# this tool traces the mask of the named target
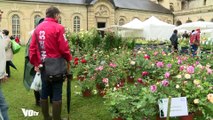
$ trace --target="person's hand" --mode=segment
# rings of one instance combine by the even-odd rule
[[[71,68],[70,63],[71,62],[67,62],[67,71],[69,74],[70,71],[70,66]]]
[[[35,65],[34,69],[36,72],[40,72],[40,71],[39,67],[36,67]]]

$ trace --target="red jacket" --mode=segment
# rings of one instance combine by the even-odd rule
[[[32,40],[30,44],[29,52],[30,62],[35,66],[39,66],[46,57],[51,58],[57,58],[62,57],[69,61],[72,59],[72,56],[71,56],[69,47],[68,42],[65,36],[65,31],[63,26],[59,24],[58,24],[56,20],[52,18],[45,18],[44,22],[43,22],[37,26],[32,36]],[[39,41],[39,45],[38,47],[38,43]]]

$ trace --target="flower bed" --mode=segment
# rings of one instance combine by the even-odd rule
[[[158,113],[158,109],[157,100],[164,98],[168,98],[168,96],[176,97],[187,96],[189,112],[194,113],[201,111],[204,119],[212,118],[212,96],[213,91],[212,84],[213,73],[212,75],[213,55],[211,54],[203,54],[202,59],[185,55],[178,56],[176,53],[170,53],[167,47],[165,46],[149,48],[140,48],[140,50],[133,50],[131,46],[134,42],[131,45],[124,42],[119,36],[115,36],[111,33],[107,34],[103,39],[99,38],[94,31],[91,33],[81,33],[79,37],[75,37],[78,42],[70,40],[71,47],[73,52],[73,56],[78,58],[78,60],[74,59],[72,62],[72,69],[76,76],[80,75],[84,77],[84,79],[78,82],[83,91],[87,89],[92,89],[96,88],[100,93],[101,95],[105,95],[106,100],[105,102],[112,114],[112,118],[121,118],[138,120],[143,119],[155,118]],[[100,43],[93,45],[94,43],[90,41],[92,39],[98,39]],[[131,78],[131,82],[127,82],[127,78]]]

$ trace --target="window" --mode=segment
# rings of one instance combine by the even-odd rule
[[[119,24],[120,26],[125,24],[125,21],[122,17],[119,21]]]
[[[16,14],[12,16],[12,35],[17,36],[20,38],[20,17]]]
[[[176,23],[177,26],[182,25],[182,23],[179,19]]]
[[[37,19],[42,17],[39,15],[35,15],[34,18],[34,29],[37,25]]]
[[[185,22],[188,23],[192,22],[193,21],[189,19]]]
[[[206,21],[202,18],[201,18],[199,19],[197,20],[199,21]]]
[[[174,10],[174,6],[173,3],[170,3],[170,9],[173,13]]]
[[[206,1],[208,0],[204,0],[203,5],[204,3],[204,7],[206,5]]]
[[[74,19],[74,29],[73,27],[74,32],[80,32],[80,17],[79,16],[75,16]]]

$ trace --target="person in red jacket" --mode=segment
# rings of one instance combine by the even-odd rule
[[[192,31],[191,35],[190,36],[190,43],[192,55],[193,56],[197,55],[197,53],[198,45],[194,44],[195,39],[196,40],[200,42],[200,29],[196,29],[196,31]]]
[[[45,120],[52,120],[52,118],[49,114],[48,105],[48,97],[51,93],[53,94],[52,103],[52,111],[53,119],[56,120],[61,120],[61,116],[62,94],[62,89],[64,78],[60,78],[63,80],[56,81],[50,81],[47,79],[46,72],[44,64],[45,59],[48,58],[63,58],[68,62],[70,62],[72,58],[69,47],[68,42],[65,36],[65,30],[63,26],[59,24],[58,25],[58,20],[60,17],[60,13],[59,9],[53,6],[50,6],[46,11],[46,17],[44,21],[36,27],[36,28],[32,36],[32,40],[30,44],[29,53],[30,62],[35,66],[35,71],[41,71],[42,87],[41,94],[41,98],[40,102],[41,102],[42,113]]]

